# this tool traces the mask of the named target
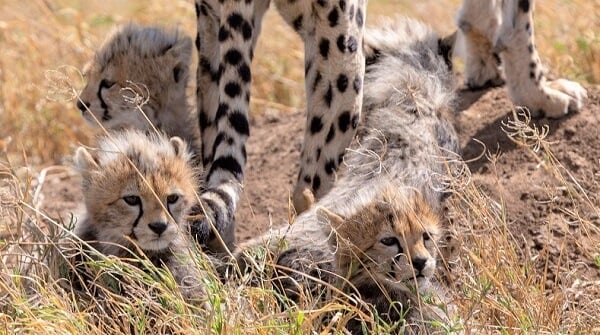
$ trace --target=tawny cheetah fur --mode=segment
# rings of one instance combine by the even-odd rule
[[[467,86],[473,88],[499,85],[505,81],[512,101],[517,106],[527,107],[533,116],[545,116],[557,118],[580,109],[587,95],[585,89],[577,83],[562,79],[547,81],[544,69],[534,44],[534,25],[533,18],[534,0],[493,0],[489,1],[465,0],[460,10],[458,19],[459,33],[464,36],[466,51],[465,73]]]
[[[185,216],[195,200],[196,188],[196,172],[190,165],[191,156],[185,143],[178,137],[168,138],[162,135],[148,135],[139,131],[128,130],[100,138],[97,149],[90,150],[83,147],[78,148],[75,158],[77,168],[82,177],[82,188],[84,197],[85,211],[78,221],[74,231],[76,235],[103,255],[130,259],[134,255],[148,258],[156,266],[165,266],[171,271],[184,294],[191,297],[201,297],[203,290],[200,281],[202,275],[194,265],[190,257],[190,244]]]
[[[292,226],[249,242],[240,249],[238,256],[244,267],[247,261],[244,251],[261,244],[261,240],[272,241],[269,246],[278,267],[292,269],[283,273],[290,275],[277,283],[288,296],[296,300],[301,294],[314,294],[321,287],[305,276],[316,277],[362,296],[363,300],[376,306],[378,312],[387,315],[388,321],[400,321],[403,314],[398,311],[388,311],[396,300],[404,307],[414,307],[419,298],[414,289],[421,293],[443,293],[429,283],[435,268],[435,244],[438,228],[438,214],[444,194],[444,176],[448,175],[449,159],[455,159],[458,151],[458,138],[451,124],[443,115],[449,111],[454,97],[454,81],[439,47],[440,37],[428,27],[414,20],[403,19],[394,22],[388,21],[380,28],[368,30],[365,35],[367,63],[364,92],[363,119],[359,126],[357,139],[347,151],[340,177],[330,191],[305,212],[298,216]],[[424,310],[417,310],[412,316],[429,315]],[[349,325],[352,330],[358,332],[358,325]]]
[[[170,136],[182,137],[195,150],[199,149],[199,132],[195,116],[187,101],[186,90],[190,73],[190,62],[192,51],[192,39],[179,30],[169,30],[153,27],[145,27],[131,23],[114,29],[96,52],[93,59],[85,66],[84,73],[88,82],[80,94],[77,105],[86,121],[95,126],[101,126],[109,130],[136,129],[151,131],[158,129]]]

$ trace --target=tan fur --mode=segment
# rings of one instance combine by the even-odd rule
[[[102,126],[107,129],[121,129],[128,128],[145,130],[160,129],[168,135],[181,137],[196,149],[199,133],[195,116],[186,101],[186,91],[189,75],[189,66],[192,50],[192,40],[181,31],[139,26],[132,23],[115,29],[97,51],[93,59],[87,64],[84,72],[87,79],[87,84],[80,94],[78,106],[82,111],[84,118],[94,126]]]
[[[390,322],[404,320],[404,312],[409,311],[409,321],[423,326],[422,318],[446,321],[440,310],[430,314],[418,294],[430,294],[444,298],[443,291],[431,282],[435,269],[435,242],[438,235],[438,216],[445,190],[443,180],[447,175],[448,157],[455,159],[459,147],[456,132],[443,114],[450,108],[454,97],[453,78],[442,54],[438,52],[439,36],[428,27],[414,20],[385,21],[380,28],[367,30],[365,37],[368,62],[364,86],[363,117],[359,125],[357,139],[344,155],[340,177],[329,192],[312,205],[310,194],[303,194],[304,201],[309,208],[298,216],[292,225],[245,243],[237,255],[246,264],[247,250],[263,246],[266,240],[278,268],[289,268],[289,281],[278,279],[293,299],[300,291],[311,294],[320,288],[313,278],[328,282],[350,294],[359,294],[364,301],[373,305],[379,314]],[[353,333],[360,333],[360,324],[351,323],[348,327]],[[400,310],[388,311],[396,306],[394,301],[402,304]],[[381,242],[397,240],[389,246]]]
[[[412,266],[412,259],[427,260],[422,271],[422,275],[417,282],[423,282],[431,278],[435,269],[435,261],[436,249],[433,242],[438,236],[439,219],[430,206],[426,203],[422,197],[415,195],[409,199],[404,199],[398,194],[391,193],[392,189],[388,189],[383,199],[374,201],[347,219],[329,220],[336,221],[333,227],[336,238],[334,247],[337,251],[337,267],[340,275],[351,277],[353,285],[359,285],[373,281],[373,275],[380,282],[406,289],[406,284],[413,284],[414,270]],[[403,250],[399,251],[396,245],[390,246],[382,245],[381,240],[397,239]],[[394,262],[390,261],[399,253],[406,255]],[[390,262],[393,263],[395,276],[390,277]],[[355,272],[355,267],[365,270],[370,273],[361,273]]]
[[[82,178],[85,212],[79,219],[75,228],[75,234],[92,247],[104,255],[128,258],[140,252],[158,266],[167,265],[184,291],[197,297],[203,290],[198,287],[200,275],[189,258],[189,250],[188,231],[185,222],[185,217],[195,198],[196,172],[190,165],[190,155],[186,145],[180,138],[174,137],[169,139],[161,135],[147,135],[139,131],[127,130],[99,139],[98,149],[77,148],[75,161]],[[163,231],[156,231],[158,226],[162,227]]]

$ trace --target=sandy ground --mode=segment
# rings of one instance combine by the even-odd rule
[[[498,203],[504,204],[509,230],[519,245],[523,257],[534,257],[541,252],[549,254],[550,264],[542,264],[549,286],[564,279],[561,268],[568,266],[571,274],[589,283],[600,282],[600,272],[592,259],[599,253],[600,237],[593,232],[586,231],[571,219],[573,211],[596,227],[596,232],[600,226],[600,213],[581,206],[581,201],[573,199],[570,193],[545,166],[508,138],[503,128],[512,112],[512,108],[504,87],[476,92],[460,92],[456,115],[456,126],[459,132],[464,155],[472,174],[472,181]],[[289,112],[269,110],[251,119],[251,135],[248,145],[248,161],[244,193],[237,216],[237,237],[241,242],[268,230],[270,226],[285,223],[290,215],[288,201],[298,168],[298,160],[305,119],[303,111]],[[588,87],[589,100],[583,110],[559,120],[542,119],[534,120],[536,127],[548,126],[547,141],[552,143],[551,150],[564,167],[586,192],[590,202],[598,208],[600,201],[600,87]],[[78,178],[75,173],[48,174],[42,189],[41,207],[53,217],[60,216],[68,220],[69,213],[78,207],[81,197]],[[481,156],[483,145],[492,153],[494,163],[489,159]]]

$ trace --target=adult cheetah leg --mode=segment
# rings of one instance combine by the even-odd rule
[[[503,20],[493,47],[499,51],[503,63],[509,93],[514,104],[528,108],[533,116],[543,115],[553,118],[561,117],[570,112],[578,111],[582,106],[587,94],[585,89],[577,83],[562,79],[548,81],[544,74],[544,70],[535,46],[534,39],[533,16],[534,0],[513,0],[502,4]]]
[[[465,49],[465,85],[470,89],[478,89],[503,85],[504,83],[500,68],[500,56],[492,51],[492,43],[502,19],[497,9],[498,5],[496,1],[464,0],[458,15],[458,20],[459,34],[463,37]]]
[[[305,190],[310,189],[317,199],[329,191],[335,179],[335,172],[342,161],[343,154],[354,136],[360,116],[362,101],[362,86],[364,74],[363,32],[366,13],[366,0],[315,1],[288,1],[280,0],[275,3],[287,22],[301,35],[305,45],[305,85],[307,100],[307,118],[298,179],[293,195],[293,202],[297,213],[305,210],[310,204],[306,202]]]
[[[198,114],[203,143],[202,159],[206,172],[206,187],[201,196],[201,205],[195,207],[192,214],[204,214],[204,220],[191,222],[192,233],[200,243],[207,245],[209,249],[219,252],[224,251],[225,246],[231,249],[235,240],[235,223],[234,215],[242,189],[243,173],[246,160],[245,144],[249,134],[248,115],[250,92],[251,72],[250,68],[252,55],[259,33],[262,18],[269,5],[269,0],[218,3],[213,0],[196,1],[196,10],[198,17],[198,34],[196,42],[199,58],[197,95],[198,99]],[[213,233],[207,220],[213,224],[225,245]]]

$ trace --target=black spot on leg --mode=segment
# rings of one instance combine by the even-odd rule
[[[334,138],[335,134],[335,128],[333,124],[331,124],[329,131],[326,137],[326,143],[328,143]]]
[[[228,115],[229,122],[230,124],[238,134],[245,136],[249,136],[249,126],[247,117],[243,113],[239,111],[236,111]]]
[[[324,59],[327,59],[329,51],[329,47],[330,43],[328,39],[324,38],[323,37],[319,43],[319,51],[321,55]]]
[[[224,156],[216,159],[212,164],[209,172],[207,177],[207,181],[215,171],[219,170],[223,170],[231,172],[235,177],[236,179],[241,180],[243,177],[243,173],[241,164],[237,160],[237,159],[232,156]]]
[[[320,187],[321,181],[319,176],[317,175],[316,174],[313,178],[312,187],[313,192],[317,191]]]
[[[342,164],[344,155],[344,152],[342,152],[338,157],[338,166]]]
[[[530,1],[528,0],[519,0],[519,1],[518,5],[521,10],[526,13],[529,11],[530,7]]]
[[[226,84],[224,88],[225,93],[231,98],[234,98],[240,95],[241,93],[241,87],[238,83],[232,82],[230,82]]]
[[[223,42],[230,38],[231,34],[229,30],[223,26],[221,26],[218,33],[218,38],[220,42]]]
[[[310,130],[313,135],[321,131],[323,127],[323,124],[321,118],[317,116],[316,116],[312,118],[310,126]]]
[[[304,178],[304,182],[308,184],[310,184],[312,182],[312,178],[308,175],[305,175]]]
[[[225,103],[220,103],[218,107],[217,112],[215,116],[215,122],[218,122],[222,117],[226,116],[227,113],[229,109],[229,106]]]
[[[364,22],[364,18],[363,13],[361,9],[362,8],[357,8],[356,13],[356,22],[358,27],[360,28],[363,26]]]
[[[196,49],[199,50],[201,45],[200,35],[199,32],[196,36],[195,43]]]
[[[350,7],[348,17],[349,15],[349,19],[351,22],[354,18],[355,9],[354,5],[351,5]]]
[[[337,82],[337,87],[340,92],[343,93],[346,91],[348,84],[348,78],[346,75],[342,74],[341,73],[338,77]]]
[[[358,114],[354,114],[352,117],[351,122],[353,130],[357,128],[359,119]]]
[[[245,20],[241,14],[237,13],[231,13],[227,19],[227,23],[228,23],[230,27],[236,30],[240,30],[242,25]]]
[[[358,94],[360,92],[362,85],[362,80],[360,75],[357,75],[354,80],[353,83],[353,87],[355,91]]]
[[[357,51],[358,47],[358,43],[355,37],[351,36],[349,36],[346,43],[348,51],[351,53],[355,53]]]
[[[336,169],[336,165],[335,160],[331,159],[333,160],[328,160],[325,166],[325,172],[329,175],[333,174],[333,173]]]
[[[345,0],[341,0],[339,3],[339,6],[342,12],[345,11],[346,7],[346,2]]]
[[[328,16],[328,19],[330,27],[334,27],[338,25],[339,18],[339,14],[338,9],[334,7],[330,12]]]
[[[346,49],[346,46],[345,35],[341,34],[343,35],[339,35],[337,39],[337,46],[340,52],[344,53]]]
[[[527,47],[528,47],[528,49],[529,53],[533,53],[534,49],[534,47],[532,43],[530,42]]]
[[[238,73],[240,77],[243,81],[245,83],[250,83],[251,81],[251,70],[249,66],[244,62],[245,63],[242,63],[238,69]]]
[[[320,158],[322,151],[322,149],[321,148],[317,148],[315,160],[318,161]]]
[[[226,53],[224,57],[224,60],[228,63],[235,66],[236,65],[241,61],[243,57],[240,51],[236,49],[231,49],[226,52]]]
[[[350,112],[349,111],[345,111],[339,116],[338,121],[338,126],[341,131],[345,133],[348,130],[351,120]]]
[[[535,73],[532,71],[531,70],[529,75],[531,79],[534,79],[535,77]]]
[[[195,11],[196,17],[199,17],[200,13],[200,7],[198,3],[195,3]]]
[[[329,84],[328,89],[324,96],[325,102],[326,103],[328,108],[330,109],[333,98],[333,91],[332,86],[333,85]]]

